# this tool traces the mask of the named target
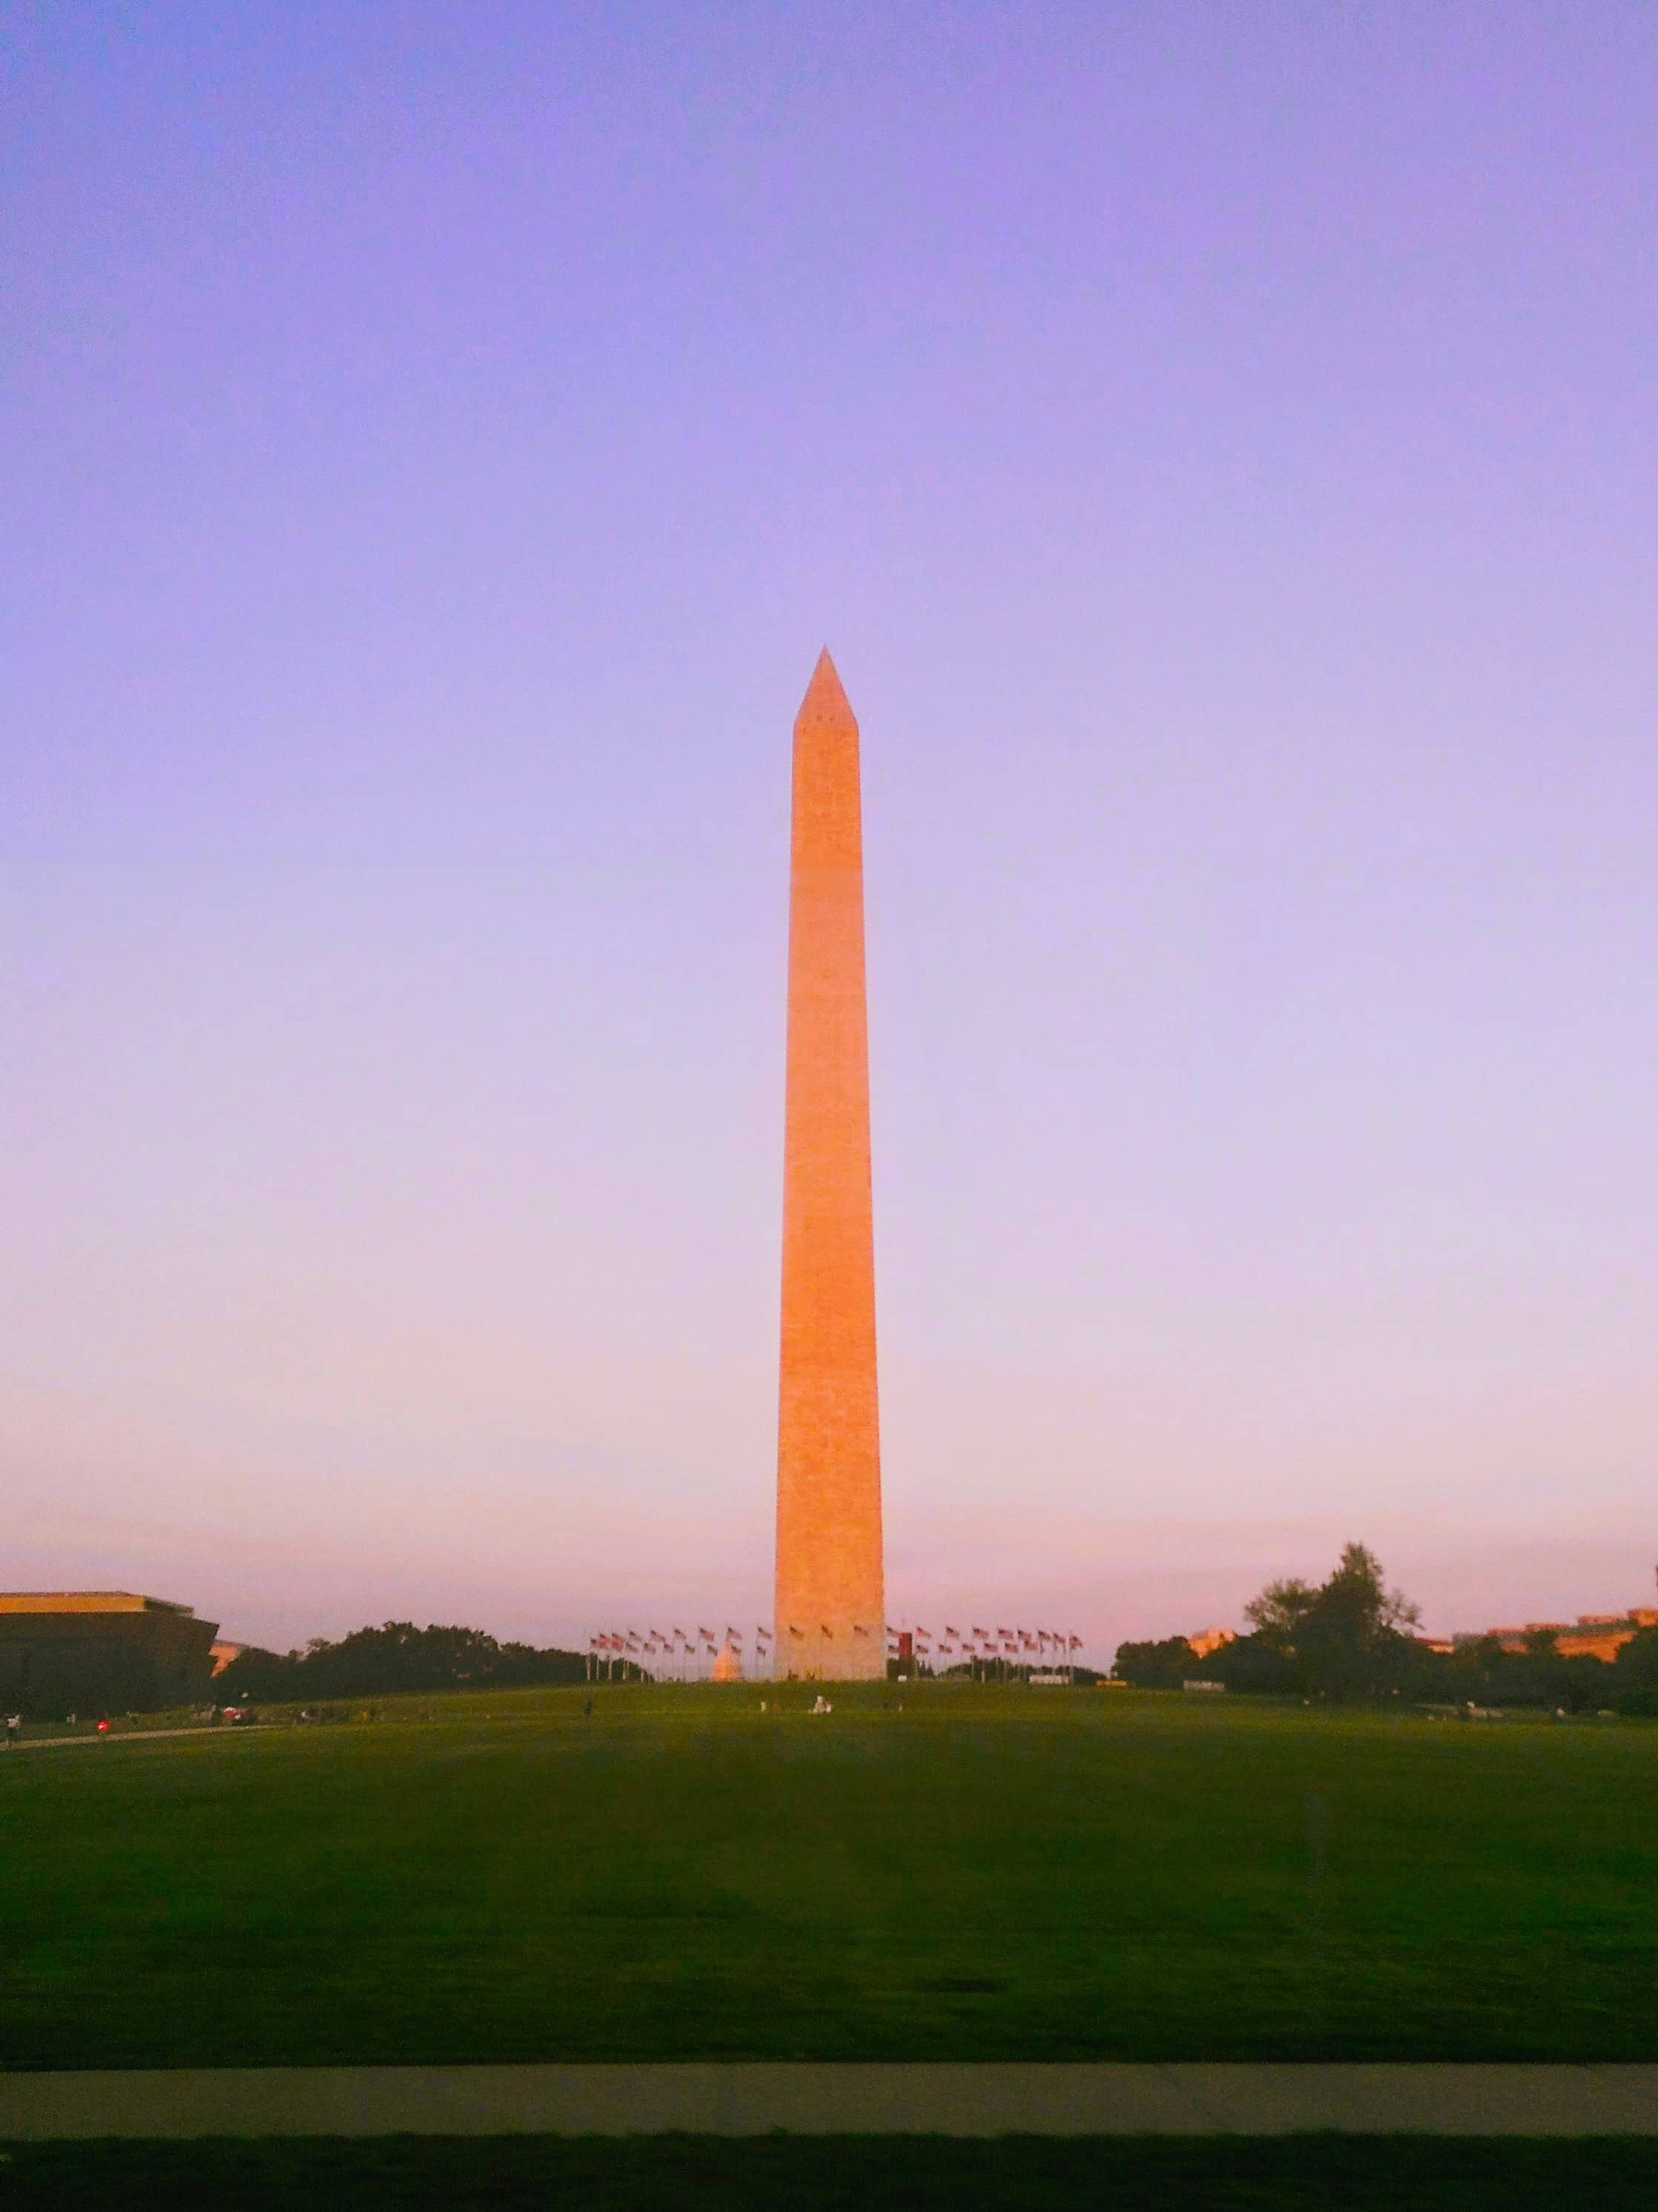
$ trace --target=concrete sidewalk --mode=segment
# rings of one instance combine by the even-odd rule
[[[736,2064],[387,2066],[0,2074],[0,2139],[317,2136],[570,2134],[937,2134],[949,2136],[1275,2135],[1310,2130],[1461,2136],[1658,2136],[1658,2065],[1391,2064]]]
[[[94,1732],[54,1737],[25,1737],[14,1739],[0,1748],[0,1760],[16,1753],[92,1745],[111,1746],[185,1737],[251,1740],[276,1732],[273,1729],[241,1725],[203,1723],[167,1729],[111,1730],[102,1735]]]

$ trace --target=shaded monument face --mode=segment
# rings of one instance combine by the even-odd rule
[[[776,1571],[775,1673],[833,1679],[884,1678],[885,1645],[876,1358],[858,727],[827,651],[821,655],[794,726]]]

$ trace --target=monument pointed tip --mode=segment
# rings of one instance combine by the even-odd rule
[[[831,655],[826,645],[820,651],[802,705],[802,713],[811,710],[851,715],[851,708]]]

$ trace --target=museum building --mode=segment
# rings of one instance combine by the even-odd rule
[[[36,1717],[163,1709],[205,1694],[212,1674],[211,1650],[218,1624],[198,1619],[190,1606],[123,1591],[0,1593],[0,1709]]]

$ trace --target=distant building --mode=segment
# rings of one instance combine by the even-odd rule
[[[1620,1649],[1643,1630],[1658,1628],[1658,1607],[1633,1607],[1622,1613],[1580,1615],[1575,1623],[1532,1622],[1521,1626],[1492,1627],[1481,1636],[1459,1635],[1455,1640],[1459,1646],[1495,1638],[1507,1652],[1524,1653],[1529,1638],[1544,1633],[1552,1636],[1562,1657],[1591,1656],[1610,1662]]]
[[[185,1702],[205,1692],[212,1674],[211,1650],[218,1624],[197,1618],[191,1607],[125,1591],[0,1593],[0,1707],[44,1716],[72,1711],[86,1713],[155,1710]]]
[[[212,1676],[216,1678],[244,1653],[249,1647],[243,1643],[218,1638],[209,1646]]]
[[[1186,1641],[1195,1656],[1200,1659],[1206,1658],[1226,1644],[1236,1639],[1236,1632],[1220,1626],[1211,1626],[1187,1635]]]
[[[738,1682],[744,1678],[740,1657],[729,1640],[722,1645],[714,1662],[712,1679],[717,1683]]]

